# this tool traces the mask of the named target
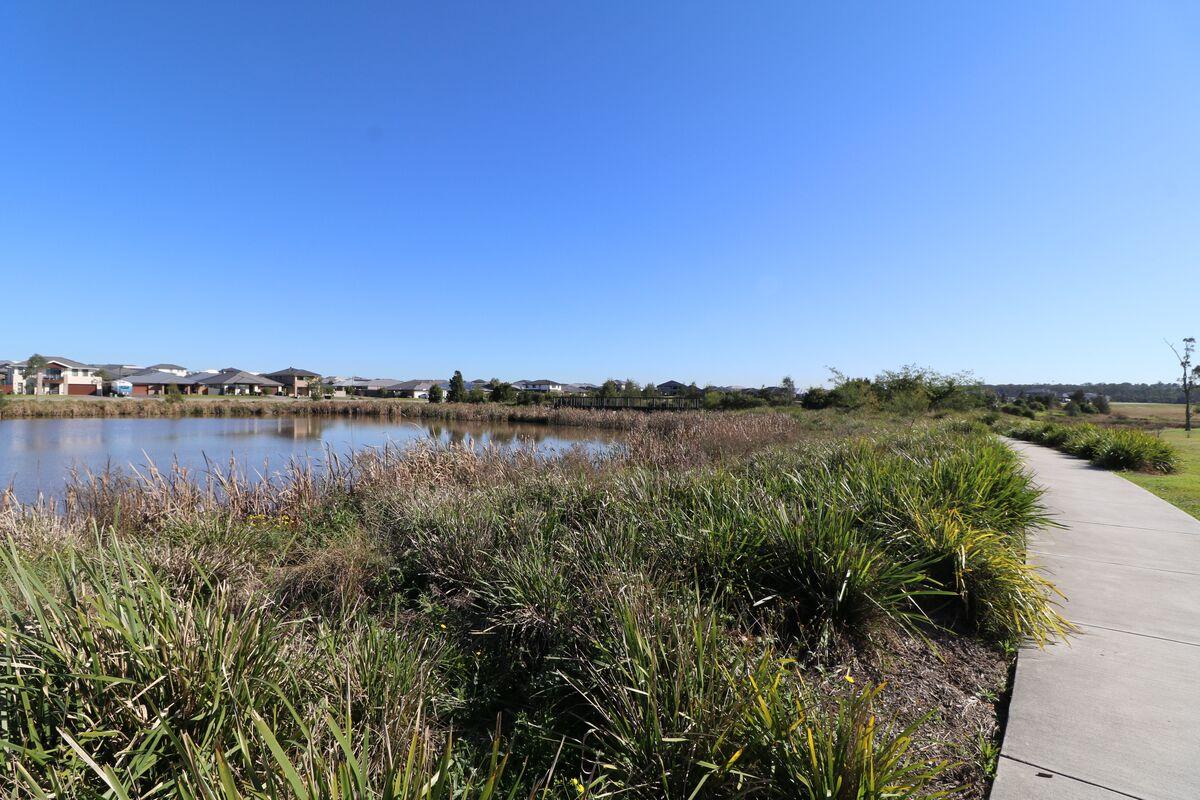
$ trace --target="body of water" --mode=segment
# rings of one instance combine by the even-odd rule
[[[232,455],[246,470],[268,475],[280,470],[293,458],[322,461],[328,448],[341,455],[353,450],[390,444],[403,447],[422,441],[505,447],[533,447],[547,456],[579,445],[597,453],[615,444],[620,433],[582,428],[535,425],[486,424],[334,417],[282,417],[270,418],[145,418],[29,419],[0,420],[0,487],[11,485],[19,499],[30,502],[40,493],[50,496],[59,494],[72,467],[100,471],[109,465],[118,469],[141,468],[152,462],[165,471],[174,461],[194,471],[205,469],[206,459],[224,467]]]

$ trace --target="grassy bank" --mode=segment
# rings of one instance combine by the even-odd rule
[[[1190,439],[1182,429],[1171,429],[1161,432],[1162,440],[1171,445],[1178,455],[1176,470],[1170,474],[1149,474],[1142,472],[1124,472],[1123,476],[1200,519],[1200,432],[1194,432]]]
[[[829,436],[864,423],[825,412],[808,424],[780,415],[662,414],[633,432],[625,449],[602,460],[451,448],[361,452],[318,474],[297,467],[287,480],[263,485],[230,475],[91,476],[72,487],[62,513],[10,506],[0,518],[10,545],[0,564],[0,653],[7,666],[0,684],[0,771],[18,796],[232,798],[251,797],[808,797],[982,797],[995,752],[995,713],[1012,644],[1022,636],[1043,640],[1062,632],[1051,589],[1024,561],[1025,534],[1042,520],[1037,495],[1014,454],[978,427],[957,423],[880,426],[869,435]]]

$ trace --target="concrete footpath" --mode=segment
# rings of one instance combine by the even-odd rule
[[[1063,614],[1079,627],[1079,635],[1043,650],[1024,648],[1019,655],[1009,714],[992,800],[1110,800],[1123,797],[1141,800],[1198,800],[1200,796],[1200,521],[1120,477],[1089,466],[1086,462],[1037,445],[1014,443],[1046,491],[1045,505],[1064,529],[1047,529],[1033,538],[1029,556],[1067,596]]]

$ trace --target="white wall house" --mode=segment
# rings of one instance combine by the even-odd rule
[[[538,379],[530,381],[521,381],[525,384],[525,388],[530,391],[541,392],[563,392],[563,383],[549,379]]]
[[[157,371],[183,377],[187,376],[189,373],[187,369],[176,364],[164,363],[160,364],[156,364],[145,367],[146,371]]]
[[[4,376],[0,390],[13,394],[68,395],[84,396],[100,394],[103,382],[96,367],[59,356],[44,357],[45,367],[36,373],[30,373],[27,369],[25,362],[9,362],[3,366]]]

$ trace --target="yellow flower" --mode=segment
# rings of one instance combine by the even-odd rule
[[[447,630],[447,626],[443,623],[439,623],[439,628],[443,630]]]
[[[855,682],[854,678],[853,678],[848,670],[844,677],[845,681],[853,685]]]
[[[575,789],[578,794],[583,794],[585,791],[585,787],[583,783],[577,778],[573,777],[570,782]]]

